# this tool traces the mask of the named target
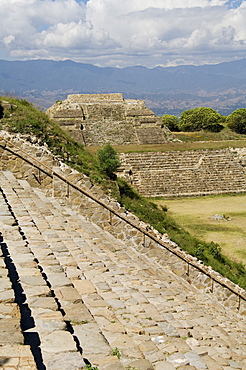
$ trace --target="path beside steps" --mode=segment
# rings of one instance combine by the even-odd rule
[[[25,180],[16,180],[10,171],[0,172],[0,221],[1,243],[0,276],[0,369],[73,370],[93,367],[102,370],[153,370],[182,370],[209,369],[213,370],[246,369],[246,319],[203,294],[156,262],[154,258],[150,258],[125,245],[54,198],[48,198],[38,189],[32,189]]]

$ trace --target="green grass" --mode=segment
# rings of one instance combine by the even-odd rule
[[[121,355],[119,348],[115,347],[113,350],[112,355],[118,357],[116,358],[120,359]]]
[[[5,116],[0,122],[0,127],[11,132],[19,132],[25,135],[34,135],[39,139],[40,143],[47,143],[48,147],[54,154],[59,156],[64,162],[90,177],[93,182],[100,184],[103,189],[111,194],[127,209],[133,213],[145,222],[150,224],[157,230],[162,233],[168,233],[171,239],[190,254],[196,256],[219,272],[244,288],[246,288],[246,270],[241,263],[234,262],[222,254],[220,246],[216,243],[203,241],[203,239],[193,235],[183,227],[179,225],[165,208],[159,209],[156,204],[141,196],[134,190],[126,182],[119,178],[115,180],[110,179],[101,171],[97,157],[95,154],[96,148],[92,148],[88,151],[74,140],[45,114],[38,111],[26,101],[2,97],[0,100],[7,100],[12,104],[12,108],[5,111]],[[194,149],[194,145],[198,145],[196,149],[204,149],[204,143],[197,143],[191,142],[183,144],[178,143],[168,144],[160,147],[166,150],[187,150]],[[245,141],[238,140],[236,146],[245,145]],[[140,151],[144,148],[137,146],[133,150]],[[207,145],[220,145],[215,142],[208,142]],[[145,151],[146,149],[154,146],[145,146]],[[160,150],[158,146],[155,146],[156,150]],[[127,151],[130,147],[124,147]]]
[[[87,364],[85,368],[87,370],[99,370],[98,367],[93,366],[89,364]]]

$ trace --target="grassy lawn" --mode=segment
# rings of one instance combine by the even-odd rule
[[[168,207],[168,212],[174,219],[178,223],[193,235],[207,242],[214,242],[219,244],[222,248],[223,253],[236,262],[241,262],[246,266],[246,194],[242,195],[228,195],[212,196],[188,198],[162,199],[155,199],[154,202],[159,205],[164,205]],[[222,220],[217,220],[212,217],[218,214],[226,217]]]

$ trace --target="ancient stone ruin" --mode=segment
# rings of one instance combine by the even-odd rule
[[[162,144],[168,142],[177,140],[173,134],[163,125],[160,117],[156,117],[153,111],[147,108],[143,100],[125,100],[120,92],[111,94],[82,94],[68,95],[67,99],[63,101],[57,101],[52,107],[47,110],[47,114],[68,131],[78,141],[86,146],[97,145],[102,145],[108,143],[119,145],[136,144]]]
[[[49,152],[47,146],[25,141],[21,136],[0,131],[0,199],[1,213],[0,217],[1,235],[0,276],[1,280],[0,299],[0,368],[4,370],[32,369],[37,370],[76,370],[81,369],[116,370],[213,369],[245,369],[246,301],[245,291],[183,251],[165,234],[161,234],[126,210],[116,201],[91,182],[90,178],[67,166]]]
[[[143,195],[149,197],[153,197],[160,196],[164,197],[183,196],[196,196],[229,193],[239,193],[246,192],[245,163],[245,152],[241,150],[231,149],[214,149],[212,150],[174,151],[162,152],[126,153],[120,154],[121,166],[119,170],[119,175],[127,181]]]

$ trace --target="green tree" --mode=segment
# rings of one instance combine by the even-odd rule
[[[106,144],[103,148],[98,150],[97,155],[99,163],[99,167],[100,171],[104,173],[111,178],[115,178],[114,172],[118,169],[120,165],[120,161],[117,153],[114,149],[110,144]]]
[[[246,108],[241,108],[236,110],[229,115],[226,120],[227,123],[229,128],[239,134],[246,134]]]
[[[180,131],[179,126],[179,121],[178,117],[174,116],[175,115],[164,114],[162,117],[162,123],[169,128],[170,131],[176,131],[176,132]]]
[[[181,131],[196,131],[205,130],[215,132],[220,132],[224,127],[223,125],[224,117],[212,108],[202,107],[198,107],[200,108],[195,108],[187,110],[182,113],[180,118],[179,125]]]

